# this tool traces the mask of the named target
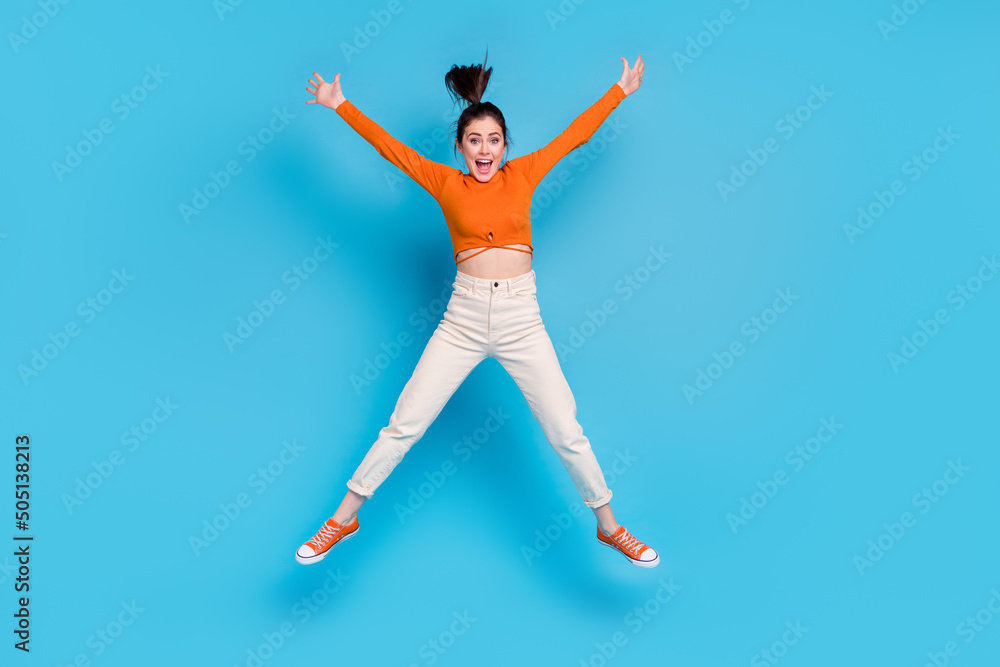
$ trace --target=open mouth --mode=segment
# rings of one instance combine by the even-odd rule
[[[476,159],[476,166],[479,173],[484,175],[488,173],[490,169],[492,164],[492,160],[484,160]]]

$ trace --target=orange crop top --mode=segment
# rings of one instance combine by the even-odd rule
[[[485,245],[477,255],[492,247],[503,247],[509,244],[524,244],[531,247],[530,222],[530,208],[533,191],[554,165],[572,150],[586,143],[625,96],[623,88],[616,82],[602,97],[573,121],[568,128],[544,147],[527,155],[509,160],[485,183],[458,169],[427,159],[410,147],[392,137],[384,129],[361,113],[348,99],[336,108],[337,113],[384,157],[403,171],[432,195],[440,205],[451,235],[456,262],[459,252]],[[530,253],[534,251],[520,248],[508,248]]]

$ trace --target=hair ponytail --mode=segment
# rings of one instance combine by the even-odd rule
[[[463,99],[471,106],[480,104],[484,93],[492,74],[493,68],[485,69],[486,57],[482,65],[461,66],[455,65],[445,76],[445,85],[454,100]],[[488,59],[488,47],[486,55]]]
[[[454,64],[445,77],[445,86],[456,103],[461,99],[468,103],[456,123],[456,139],[460,144],[463,139],[466,128],[471,121],[483,118],[491,118],[500,126],[505,142],[509,142],[504,117],[498,108],[490,102],[481,101],[493,73],[493,67],[487,68],[488,46],[483,65],[460,66]]]

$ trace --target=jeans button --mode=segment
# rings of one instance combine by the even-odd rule
[[[494,285],[494,287],[497,287],[498,286],[498,282],[495,282]]]

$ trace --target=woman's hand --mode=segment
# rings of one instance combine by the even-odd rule
[[[334,110],[347,99],[343,96],[339,80],[340,72],[336,74],[332,83],[327,83],[315,71],[314,74],[318,83],[311,78],[308,80],[314,88],[306,87],[307,92],[312,93],[316,96],[314,100],[307,100],[305,104],[312,104],[319,103]]]
[[[641,55],[638,58],[634,67],[630,69],[628,66],[628,62],[623,56],[623,72],[618,83],[624,90],[626,96],[636,91],[642,82],[642,77],[644,69],[644,65]]]

